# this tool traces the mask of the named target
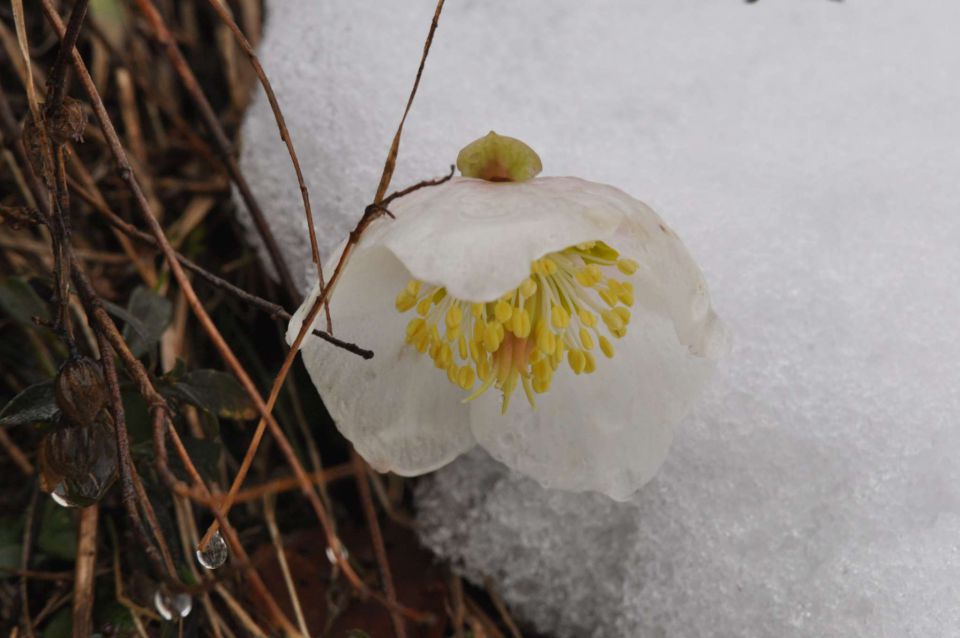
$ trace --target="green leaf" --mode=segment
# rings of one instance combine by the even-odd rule
[[[0,426],[8,426],[39,422],[47,422],[52,421],[60,414],[56,403],[52,381],[46,381],[28,387],[12,399],[0,412]]]
[[[125,312],[117,312],[118,308],[114,306],[110,308],[111,313],[115,314],[126,322],[123,335],[134,355],[139,357],[149,351],[160,339],[170,322],[172,314],[172,305],[169,300],[144,287],[138,287],[132,293]]]
[[[70,606],[66,606],[57,612],[45,626],[42,634],[43,638],[72,638],[72,610]]]
[[[32,317],[36,316],[46,320],[50,318],[47,304],[40,298],[26,280],[21,277],[8,277],[0,282],[0,307],[5,313],[18,322],[32,327],[33,323]]]
[[[217,475],[217,469],[222,449],[221,443],[206,439],[200,439],[181,434],[181,438],[190,458],[197,469],[204,478],[215,479]],[[176,454],[170,457],[170,465],[173,472],[181,478],[188,480],[186,471]]]
[[[171,388],[173,395],[191,404],[204,409],[223,418],[246,420],[255,418],[258,414],[254,405],[239,383],[232,375],[214,370],[197,370],[187,374]]]
[[[49,556],[69,561],[75,560],[77,547],[76,527],[70,510],[59,506],[52,499],[48,499],[45,504],[39,533],[37,537],[37,545],[40,550]]]
[[[135,390],[125,390],[121,394],[124,410],[125,419],[131,443],[135,445],[147,441],[152,441],[152,425],[149,413],[149,407],[145,399]]]
[[[24,521],[22,517],[9,516],[0,518],[0,566],[5,569],[0,571],[0,580],[13,576],[7,569],[19,569],[22,551],[21,541]]]

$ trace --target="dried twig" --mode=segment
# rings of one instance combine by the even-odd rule
[[[285,120],[269,79],[264,71],[252,46],[231,16],[225,4],[217,0],[208,0],[210,5],[222,20],[230,29],[246,55],[258,78],[265,92],[279,130],[281,138],[285,144],[295,171],[301,194],[311,247],[312,258],[317,268],[318,281],[321,288],[325,286],[321,257],[319,252],[309,194],[292,140],[286,125]],[[327,311],[328,332],[330,329],[329,307]]]
[[[380,572],[382,584],[388,601],[393,604],[397,603],[396,592],[380,526],[374,506],[369,482],[367,476],[368,468],[366,463],[356,452],[352,450],[352,461],[355,472],[355,477],[374,551]],[[405,638],[406,630],[403,619],[396,611],[391,611],[391,618],[397,638]]]
[[[99,505],[95,504],[81,509],[76,555],[73,603],[73,638],[89,638],[92,634],[92,617],[94,597],[94,586],[96,562],[97,536],[97,530],[99,514]]]

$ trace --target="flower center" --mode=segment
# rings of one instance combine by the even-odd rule
[[[550,387],[554,373],[566,362],[576,375],[593,373],[596,369],[595,348],[609,358],[614,355],[614,348],[607,334],[616,339],[625,336],[635,298],[631,282],[616,278],[617,274],[632,275],[639,265],[634,260],[621,258],[618,252],[603,242],[592,240],[549,254],[531,263],[530,276],[515,289],[494,300],[486,302],[467,302],[448,295],[444,287],[427,285],[418,280],[411,280],[396,298],[396,309],[403,314],[415,308],[416,316],[406,326],[406,342],[423,354],[428,352],[438,369],[445,371],[450,381],[466,391],[474,390],[464,401],[473,400],[494,386],[503,393],[502,412],[506,412],[514,392],[520,385],[532,407],[536,407],[535,394],[546,392]]]

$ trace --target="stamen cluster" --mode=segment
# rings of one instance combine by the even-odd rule
[[[418,280],[411,280],[396,298],[396,309],[403,314],[415,308],[416,316],[406,326],[406,342],[422,353],[429,353],[437,368],[445,371],[450,381],[466,391],[475,390],[465,400],[472,400],[494,386],[503,392],[502,412],[507,411],[512,393],[521,385],[530,404],[535,407],[535,395],[549,390],[553,376],[565,360],[575,374],[590,374],[596,370],[595,348],[609,358],[614,355],[614,348],[607,334],[617,340],[626,334],[634,298],[633,284],[615,275],[632,275],[639,265],[634,260],[621,258],[618,252],[603,242],[592,240],[549,254],[531,263],[530,276],[513,290],[490,302],[467,302],[448,295],[445,287],[426,285]]]

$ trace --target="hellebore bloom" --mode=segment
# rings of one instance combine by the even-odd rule
[[[395,219],[380,218],[363,234],[329,302],[335,334],[374,349],[375,357],[367,362],[311,336],[303,343],[303,360],[339,429],[375,469],[413,476],[439,468],[478,443],[503,463],[549,487],[574,491],[595,490],[620,500],[628,497],[653,476],[666,456],[675,423],[685,415],[713,370],[726,342],[724,328],[713,312],[702,274],[678,238],[649,207],[612,187],[571,177],[534,177],[540,170],[540,158],[522,142],[492,133],[462,149],[457,162],[463,177],[413,192],[390,205]],[[287,338],[293,340],[319,291],[315,290],[291,320]]]

